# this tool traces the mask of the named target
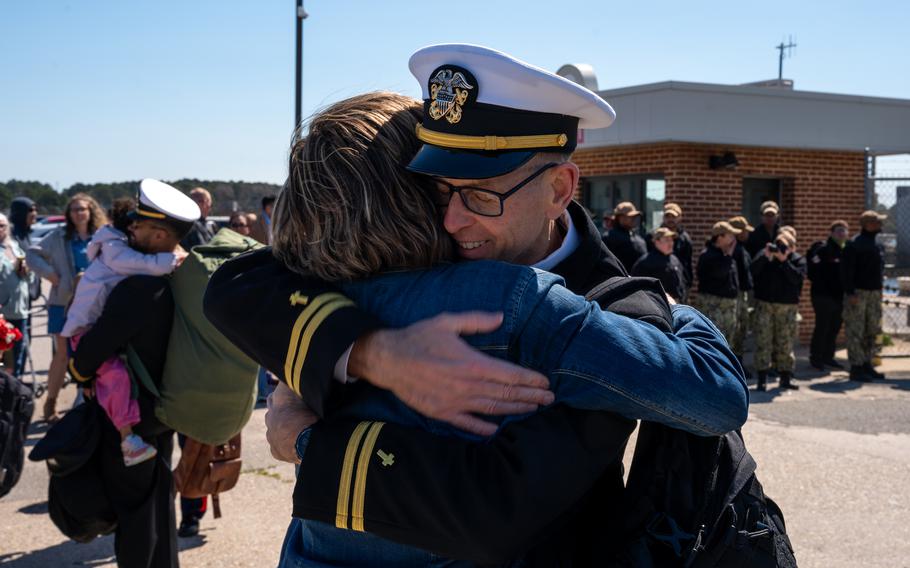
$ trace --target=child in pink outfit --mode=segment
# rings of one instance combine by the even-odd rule
[[[61,335],[70,338],[70,346],[74,351],[81,336],[99,318],[110,291],[124,278],[134,275],[150,275],[161,276],[171,273],[177,265],[177,256],[171,253],[145,254],[130,248],[125,231],[130,222],[125,211],[114,211],[114,225],[105,226],[96,232],[88,246],[87,253],[91,263],[79,281]],[[140,413],[137,401],[131,398],[131,381],[124,362],[116,356],[104,362],[97,370],[95,382],[95,397],[121,435],[121,445],[125,466],[131,466],[153,458],[157,450],[132,432],[132,427],[140,422]]]

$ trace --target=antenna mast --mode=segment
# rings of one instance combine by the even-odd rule
[[[790,56],[790,50],[797,46],[793,41],[792,35],[790,36],[786,45],[782,42],[777,46],[774,47],[779,50],[779,75],[778,77],[779,81],[783,79],[782,72],[783,65],[783,61],[785,57],[785,50],[787,50],[786,56]]]

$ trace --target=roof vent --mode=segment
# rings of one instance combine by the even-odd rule
[[[739,85],[742,86],[747,86],[769,88],[777,88],[789,90],[793,90],[794,86],[794,81],[791,79],[772,79],[768,80],[746,83]]]
[[[594,92],[598,91],[597,79],[593,67],[588,64],[580,63],[578,64],[568,64],[564,65],[557,70],[556,74],[580,85]]]

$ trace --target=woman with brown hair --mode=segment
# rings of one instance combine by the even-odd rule
[[[64,324],[66,307],[73,296],[78,275],[88,267],[87,245],[96,231],[108,222],[106,214],[97,201],[87,194],[77,193],[70,198],[64,210],[66,225],[51,232],[39,242],[31,246],[27,253],[27,261],[36,274],[50,282],[52,287],[47,300],[48,314],[48,334],[52,335],[55,349],[48,373],[48,389],[43,411],[45,420],[54,420],[56,416],[56,400],[64,380],[67,354],[66,341],[60,334]]]

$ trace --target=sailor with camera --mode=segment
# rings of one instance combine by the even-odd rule
[[[754,364],[758,373],[757,390],[765,392],[768,372],[773,366],[780,375],[780,389],[799,389],[792,382],[795,363],[793,344],[798,306],[802,285],[807,273],[807,264],[805,258],[796,252],[796,240],[792,233],[781,231],[772,242],[768,242],[754,258],[750,267],[754,283],[754,294],[756,301],[753,325],[756,341]]]

